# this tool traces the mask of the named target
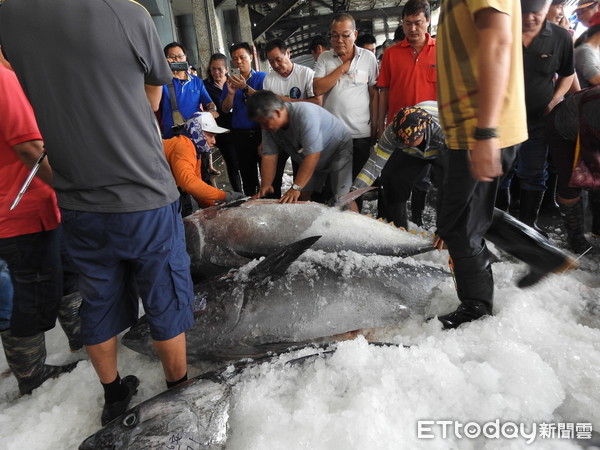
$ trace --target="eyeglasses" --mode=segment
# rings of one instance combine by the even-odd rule
[[[167,59],[180,60],[181,60],[185,59],[186,55],[184,54],[180,54],[178,55],[171,55],[167,56]]]
[[[354,33],[342,34],[333,33],[329,34],[330,41],[336,41],[340,39],[345,40],[347,40],[351,38],[353,34]]]

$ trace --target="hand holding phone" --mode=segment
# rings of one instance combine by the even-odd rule
[[[239,68],[232,68],[230,72],[231,75],[234,76],[239,76],[241,75],[240,70]]]

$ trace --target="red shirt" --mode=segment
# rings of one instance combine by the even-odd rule
[[[0,225],[0,238],[4,238],[50,230],[57,228],[60,221],[60,215],[54,190],[38,178],[34,178],[17,207],[10,212],[9,209],[30,171],[22,162],[12,146],[29,141],[42,139],[36,123],[32,108],[27,100],[15,75],[12,71],[0,65]]]
[[[407,106],[413,106],[418,103],[429,100],[437,101],[437,88],[436,51],[435,40],[426,33],[426,42],[418,56],[406,39],[387,49],[383,55],[377,87],[389,88],[388,95],[387,125],[400,109]]]

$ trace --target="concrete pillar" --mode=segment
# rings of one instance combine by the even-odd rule
[[[195,29],[199,56],[198,69],[199,74],[205,74],[208,68],[208,62],[212,54],[219,51],[223,48],[223,42],[220,24],[216,19],[216,13],[213,1],[203,0],[192,0],[192,7],[193,25]]]
[[[190,64],[198,69],[199,56],[198,58],[198,48],[195,29],[194,28],[193,18],[192,14],[187,14],[185,15],[176,16],[176,22],[179,30],[180,40],[181,44],[186,48],[187,59]]]

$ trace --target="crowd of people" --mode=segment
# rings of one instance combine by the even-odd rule
[[[231,68],[224,53],[211,55],[205,80],[191,73],[184,45],[174,42],[162,47],[150,16],[138,3],[112,0],[74,4],[65,0],[33,5],[33,0],[7,0],[0,10],[0,46],[6,58],[0,68],[0,162],[0,259],[5,260],[2,295],[0,328],[5,355],[23,395],[76,366],[47,366],[43,335],[59,318],[74,352],[84,345],[104,390],[103,425],[125,412],[140,382],[133,374],[121,378],[118,369],[116,336],[136,322],[141,298],[168,388],[187,380],[185,332],[193,325],[193,291],[181,220],[198,206],[205,207],[246,197],[271,197],[285,203],[312,199],[336,204],[348,191],[378,185],[378,215],[408,229],[408,201],[413,222],[421,227],[427,192],[432,184],[437,187],[437,247],[449,249],[460,307],[438,319],[446,330],[493,313],[494,282],[486,239],[528,264],[531,270],[517,284],[528,288],[546,275],[572,269],[576,264],[572,256],[552,244],[536,223],[541,203],[558,201],[571,250],[581,255],[592,247],[585,236],[582,193],[588,190],[593,236],[600,236],[600,16],[598,0],[580,0],[576,13],[588,30],[574,43],[562,0],[442,1],[437,39],[430,35],[431,9],[426,0],[409,0],[404,6],[397,41],[376,58],[376,38],[359,34],[352,14],[341,13],[332,20],[328,37],[316,36],[309,46],[316,63],[313,69],[293,63],[289,46],[279,38],[266,43],[265,51],[271,73],[253,70],[253,46],[244,42],[230,46]],[[216,145],[223,157],[232,191],[215,188],[211,176],[218,174],[210,158]],[[10,207],[31,168],[39,170],[18,205]],[[282,175],[290,157],[295,180],[287,192],[282,192]],[[350,209],[361,210],[360,199]]]

